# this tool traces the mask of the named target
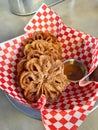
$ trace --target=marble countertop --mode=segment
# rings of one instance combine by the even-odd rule
[[[64,1],[53,6],[51,8],[60,15],[65,24],[74,28],[80,30],[89,34],[93,36],[98,37],[98,28],[97,30],[98,24],[98,0],[84,0],[86,1],[80,0],[64,0]],[[33,129],[40,130],[44,130],[44,127],[41,121],[27,116],[23,113],[16,109],[9,101],[6,97],[4,93],[0,90],[0,129],[3,130],[35,130]],[[6,0],[0,0],[0,43],[15,37],[20,35],[24,33],[24,31],[23,29],[25,26],[33,16],[33,14],[28,16],[20,16],[12,14],[9,9],[8,1]],[[98,120],[97,122],[98,116],[98,108],[92,112],[86,119],[80,127],[79,130],[97,130],[98,128]],[[73,1],[71,4],[71,6],[70,7],[70,2]]]

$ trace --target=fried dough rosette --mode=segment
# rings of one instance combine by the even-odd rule
[[[31,44],[33,41],[38,40],[44,40],[48,42],[49,43],[50,42],[54,43],[58,42],[56,37],[50,33],[46,32],[48,33],[44,33],[43,31],[36,31],[38,32],[34,32],[32,37],[28,38],[25,40],[24,40],[23,44],[26,45],[27,44]]]
[[[49,43],[47,41],[41,40],[36,40],[34,41],[30,44],[26,44],[24,48],[24,55],[27,56],[27,60],[28,59],[36,57],[40,57],[39,56],[44,54],[46,55],[49,55],[50,56],[56,60],[57,59],[62,59],[62,54],[59,48],[61,48],[59,46],[61,45],[57,44]]]
[[[64,65],[61,60],[57,60],[53,63],[51,63],[50,58],[49,56],[43,55],[38,59],[37,58],[33,59],[30,59],[30,60],[26,62],[26,70],[28,71],[23,71],[20,76],[20,84],[22,88],[24,91],[24,95],[27,100],[27,101],[31,102],[35,102],[39,99],[42,94],[45,94],[47,101],[52,101],[54,100],[61,95],[62,92],[69,83],[67,78],[64,74]]]
[[[60,43],[58,42],[56,37],[53,35],[49,33],[45,33],[41,31],[38,31],[33,34],[32,38],[27,38],[24,42],[24,51],[23,49],[24,56],[20,61],[17,66],[17,70],[19,79],[20,85],[23,90],[23,94],[25,99],[29,102],[37,102],[43,93],[46,97],[47,102],[53,101],[61,95],[63,90],[69,85],[69,82],[66,76],[65,74],[64,76],[64,64],[62,61],[62,51]]]

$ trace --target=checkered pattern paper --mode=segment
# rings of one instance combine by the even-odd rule
[[[98,86],[96,86],[93,84],[92,84],[87,87],[81,87],[77,86],[77,85],[73,87],[74,86],[68,86],[66,90],[63,94],[61,98],[56,102],[52,104],[47,104],[42,110],[42,117],[44,125],[47,130],[75,130],[79,127],[90,112],[92,108],[95,103],[97,96],[98,98],[98,93],[95,92],[98,91]]]
[[[24,98],[23,98],[20,87],[16,79],[17,79],[17,73],[16,68],[19,61],[22,55],[22,40],[23,40],[27,37],[31,37],[34,31],[36,31],[41,30],[46,32],[48,31],[54,34],[58,39],[61,43],[63,53],[62,55],[64,59],[74,58],[83,61],[86,66],[87,66],[88,72],[98,65],[98,39],[89,35],[66,26],[64,24],[60,17],[50,8],[47,5],[43,4],[39,9],[32,19],[29,22],[24,29],[26,33],[26,34],[20,36],[0,44],[0,88],[4,91],[6,92],[15,99],[19,100],[18,101],[27,105],[31,105],[33,107],[37,109],[40,109],[41,112],[43,125],[44,125],[46,130],[75,130],[79,127],[90,112],[95,103],[97,98],[98,98],[98,85],[93,82],[93,83],[85,87],[80,87],[77,82],[77,84],[71,83],[65,90],[62,94],[62,96],[56,101],[50,104],[46,104],[45,96],[43,94],[42,96],[37,103],[28,104]]]
[[[22,47],[21,40],[25,39],[24,38],[24,36],[21,36],[13,39],[0,44],[0,88],[6,92],[13,97],[17,99],[23,101],[21,102],[25,102],[25,101],[22,96],[20,92],[21,90],[18,83],[16,82],[17,80],[17,72],[16,67],[17,69],[17,63],[18,63],[20,58],[22,54],[21,51],[22,53]]]
[[[36,30],[37,31],[41,30],[46,31],[48,31],[52,33],[56,33],[56,35],[59,31],[60,27],[59,25],[63,26],[61,25],[62,21],[60,17],[61,16],[59,16],[52,10],[50,9],[52,8],[50,8],[44,4],[42,4],[42,5],[37,12],[33,17],[33,19],[31,19],[24,29],[26,31],[24,32],[32,31],[32,32]]]

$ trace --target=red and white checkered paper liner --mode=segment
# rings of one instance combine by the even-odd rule
[[[88,70],[89,71],[93,70],[98,64],[98,39],[89,35],[66,26],[64,24],[59,16],[50,8],[47,5],[43,4],[25,28],[26,34],[20,36],[0,44],[0,88],[6,92],[15,99],[16,99],[20,102],[25,104],[28,105],[28,104],[21,94],[21,90],[19,85],[17,81],[16,82],[17,73],[16,68],[22,54],[22,43],[21,41],[28,37],[32,37],[32,32],[40,30],[44,31],[48,31],[54,33],[57,37],[60,42],[61,42],[63,53],[63,57],[66,59],[70,58],[74,58],[83,61],[86,66],[87,66]],[[85,87],[81,87],[77,84],[71,83],[65,90],[62,94],[62,95],[57,101],[50,104],[45,104],[46,102],[44,94],[37,103],[29,104],[33,107],[37,107],[35,108],[40,109],[42,116],[42,120],[46,130],[75,130],[79,127],[90,112],[94,105],[98,96],[98,85],[93,82],[93,83]]]

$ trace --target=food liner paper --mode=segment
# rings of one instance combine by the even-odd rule
[[[47,31],[53,33],[58,39],[61,43],[63,53],[62,54],[63,58],[66,59],[72,58],[80,60],[87,66],[88,72],[88,73],[94,69],[98,64],[98,39],[89,35],[85,33],[74,29],[65,25],[64,24],[62,20],[51,8],[44,4],[42,4],[40,8],[29,22],[24,29],[26,33],[22,35],[8,41],[6,41],[0,44],[0,87],[3,91],[7,93],[12,97],[21,103],[25,104],[23,105],[28,105],[34,108],[39,109],[40,109],[42,117],[42,121],[44,125],[46,130],[75,130],[79,127],[90,112],[92,109],[98,97],[98,85],[94,82],[93,82],[87,86],[82,87],[77,84],[79,83],[71,83],[65,90],[62,94],[62,96],[56,101],[52,103],[48,104],[46,104],[46,100],[44,95],[42,95],[42,96],[37,103],[28,104],[26,100],[23,97],[19,84],[16,79],[17,79],[17,69],[16,71],[17,64],[21,58],[22,52],[23,47],[22,42],[25,38],[30,37],[32,36],[34,31],[38,31],[41,30],[47,32]]]

